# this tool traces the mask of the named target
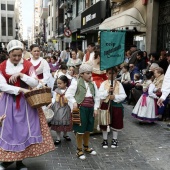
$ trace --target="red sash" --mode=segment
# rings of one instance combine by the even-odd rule
[[[38,75],[37,74],[38,79],[43,79],[43,73],[42,73]],[[40,66],[41,62],[41,60],[38,65],[34,66],[33,66],[35,70]],[[30,61],[31,61],[31,59],[27,59]]]
[[[88,51],[86,54],[86,63],[88,61],[90,57],[90,53]]]
[[[5,71],[6,70],[6,66],[7,60],[3,62],[0,64],[0,71],[6,80],[8,84],[10,84],[9,81],[9,80],[12,75],[8,75]],[[31,62],[27,61],[28,60],[22,59],[24,60],[23,63],[23,69],[19,72],[25,74],[29,76],[29,71],[31,66],[32,66]],[[16,108],[18,109],[20,108],[20,104],[21,92],[20,94],[16,96]],[[12,86],[21,87],[21,81],[19,77],[16,82],[17,83],[12,84],[14,85]]]

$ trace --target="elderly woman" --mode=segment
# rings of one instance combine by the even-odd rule
[[[0,170],[4,170],[16,160],[16,170],[27,170],[26,166],[22,162],[23,159],[30,157],[34,157],[48,152],[54,150],[53,142],[43,113],[41,109],[37,109],[31,108],[24,97],[24,93],[28,92],[29,87],[37,87],[38,83],[34,69],[30,62],[22,58],[22,54],[23,46],[21,42],[17,40],[13,40],[8,43],[7,48],[9,55],[9,59],[5,61],[0,64],[0,88],[3,93],[0,102],[1,109],[0,110],[0,117],[6,114],[6,116],[2,123],[2,127],[0,127],[0,134],[1,132],[0,141],[0,161],[2,162],[0,165]]]
[[[153,84],[155,84],[155,90],[154,90],[157,96],[160,97],[161,95],[161,89],[164,78],[164,70],[160,67],[155,69],[154,74],[155,80],[154,78]],[[159,119],[157,120],[162,120],[163,118],[164,111],[166,107],[167,103],[167,100],[164,101],[164,105],[163,107],[159,107],[158,109]]]

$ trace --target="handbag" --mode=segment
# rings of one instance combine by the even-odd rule
[[[78,107],[77,109],[73,109],[72,114],[72,120],[73,124],[79,124],[77,125],[81,126],[81,121],[80,114],[80,110]]]

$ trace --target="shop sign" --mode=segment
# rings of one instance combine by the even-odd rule
[[[100,24],[103,19],[104,21],[104,19],[106,15],[106,1],[99,1],[93,5],[83,12],[82,11],[81,18],[81,29],[85,29],[95,25]]]
[[[57,43],[57,40],[52,40],[53,44]]]
[[[86,39],[86,35],[80,35],[82,34],[76,36],[77,41],[78,40],[85,40]]]
[[[83,18],[84,24],[83,22],[84,26],[87,22],[91,21],[91,20],[96,18],[96,13],[92,14],[90,14]]]

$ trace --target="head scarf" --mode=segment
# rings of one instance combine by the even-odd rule
[[[81,65],[79,69],[79,74],[86,72],[92,72],[93,69],[91,65],[86,63],[85,63]]]
[[[12,40],[8,43],[7,48],[7,50],[9,54],[12,50],[17,49],[22,49],[23,51],[23,44],[18,40]]]

